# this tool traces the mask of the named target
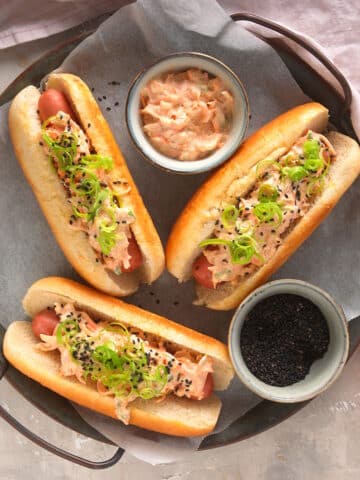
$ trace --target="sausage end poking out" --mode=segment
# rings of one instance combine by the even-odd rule
[[[64,94],[56,89],[48,89],[41,94],[38,104],[38,108],[41,121],[43,122],[52,116],[56,115],[60,111],[69,114],[72,119],[76,122],[75,116]]]
[[[39,338],[41,334],[48,335],[53,335],[55,329],[60,320],[54,310],[45,309],[34,316],[32,322],[32,329],[35,336]]]

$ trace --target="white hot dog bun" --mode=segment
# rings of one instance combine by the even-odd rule
[[[211,357],[214,367],[213,377],[215,390],[222,390],[226,388],[233,376],[233,371],[226,346],[219,341],[154,314],[105,295],[70,280],[56,277],[40,279],[29,289],[23,301],[25,312],[32,317],[56,302],[73,303],[80,311],[85,311],[94,318],[104,320],[118,320],[128,327],[134,327],[191,351]],[[11,324],[7,330],[4,341],[4,355],[11,364],[27,376],[68,399],[97,412],[116,418],[115,404],[113,396],[101,396],[94,385],[80,383],[73,377],[65,377],[59,374],[60,358],[58,351],[46,352],[40,351],[34,347],[40,340],[33,335],[30,321],[18,321]],[[137,399],[130,404],[130,424],[170,435],[185,436],[203,435],[213,430],[217,421],[221,407],[221,401],[213,394],[205,400],[193,400],[170,395],[163,401]]]
[[[26,87],[14,99],[9,110],[9,129],[15,152],[26,177],[32,188],[56,239],[68,260],[82,277],[95,287],[111,295],[120,296],[128,295],[137,290],[140,282],[151,283],[159,277],[164,267],[164,254],[160,239],[128,169],[124,158],[115,140],[109,127],[88,87],[80,78],[71,74],[50,74],[46,84],[46,89],[56,89],[64,94],[77,118],[78,123],[87,136],[96,153],[113,158],[114,168],[109,174],[112,179],[124,179],[131,188],[122,198],[123,205],[132,210],[137,220],[131,225],[131,230],[142,253],[143,263],[140,268],[130,273],[124,273],[118,276],[107,270],[101,262],[96,262],[96,255],[89,243],[84,232],[69,227],[69,218],[72,213],[72,208],[67,201],[67,194],[43,148],[39,143],[41,139],[41,123],[38,112],[38,103],[41,93],[35,86]]]
[[[276,159],[283,155],[309,130],[320,133],[326,132],[328,120],[328,110],[319,103],[309,103],[292,109],[267,124],[247,139],[229,161],[212,175],[199,189],[188,203],[175,224],[169,238],[166,251],[167,269],[182,283],[191,277],[193,263],[200,253],[199,243],[213,234],[216,218],[212,212],[227,202],[232,204],[235,189],[238,196],[250,190],[257,178],[254,170],[258,162],[271,158]],[[225,282],[218,285],[215,290],[196,284],[197,299],[195,303],[217,310],[226,310],[235,308],[250,292],[268,279],[295,251],[306,239],[327,215],[358,176],[360,172],[360,147],[353,139],[336,132],[325,133],[336,151],[336,160],[330,165],[328,182],[307,213],[287,232],[283,242],[272,257],[256,271],[241,281]]]

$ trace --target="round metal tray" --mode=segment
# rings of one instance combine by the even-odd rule
[[[251,14],[241,13],[232,16],[234,21],[243,20],[255,23],[276,31],[300,45],[314,55],[333,75],[342,87],[343,95],[339,95],[318,73],[307,65],[289,49],[284,47],[283,43],[275,39],[270,44],[275,48],[299,85],[309,97],[326,105],[330,111],[332,124],[340,131],[356,139],[351,122],[350,114],[351,92],[347,81],[331,62],[321,52],[286,28],[268,20]],[[8,365],[2,354],[1,348],[5,331],[0,324],[0,380],[4,375],[22,396],[50,417],[67,427],[88,437],[113,446],[113,443],[85,422],[73,407],[70,402],[24,376],[20,372]],[[283,421],[304,407],[308,402],[293,404],[281,404],[263,400],[253,408],[222,432],[206,437],[200,446],[200,450],[215,448],[241,441],[262,432]],[[69,34],[70,40],[38,60],[20,75],[0,96],[0,105],[10,101],[21,89],[30,84],[39,84],[42,77],[58,66],[78,43],[91,33],[109,15],[105,15],[73,29]],[[110,459],[100,462],[96,462],[79,457],[56,447],[27,429],[0,406],[0,416],[25,436],[44,448],[61,457],[87,467],[99,469],[109,467],[120,459],[124,451],[120,447]],[[360,342],[360,317],[350,321],[351,355]]]

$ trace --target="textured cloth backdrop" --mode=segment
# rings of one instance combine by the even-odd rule
[[[286,0],[219,0],[219,2],[228,13],[234,13],[240,11],[248,11],[275,20],[310,36],[324,47],[328,54],[360,92],[359,44],[360,40],[360,2],[356,0],[347,1],[341,0],[304,0],[300,2],[290,2]],[[64,30],[103,13],[114,10],[130,2],[130,0],[79,0],[49,0],[45,3],[41,0],[0,0],[0,49],[24,42],[46,37]]]

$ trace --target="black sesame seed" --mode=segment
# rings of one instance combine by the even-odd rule
[[[119,106],[119,102],[115,102],[114,105],[115,106]]]
[[[106,107],[107,112],[108,111],[111,111],[111,107]]]

